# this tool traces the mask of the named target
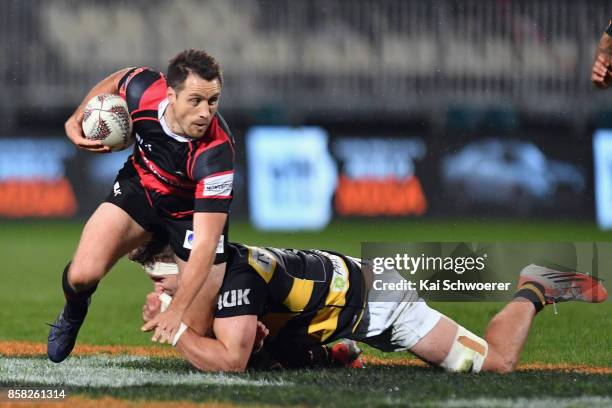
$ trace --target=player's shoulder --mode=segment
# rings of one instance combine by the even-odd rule
[[[225,278],[229,280],[238,280],[241,282],[249,281],[250,282],[266,282],[266,274],[273,273],[274,264],[273,259],[274,255],[270,253],[269,249],[250,246],[237,243],[228,243],[227,248],[227,252],[228,256],[226,273]],[[269,269],[265,269],[267,265]]]
[[[253,266],[250,257],[249,247],[240,244],[228,243],[227,248],[228,259],[227,261],[226,270],[222,284],[219,291],[221,299],[225,300],[229,295],[231,298],[238,297],[242,294],[246,296],[251,293],[250,300],[260,300],[265,299],[268,289],[266,282],[263,278]],[[220,302],[219,310],[223,308]]]
[[[147,67],[136,67],[129,70],[119,81],[119,93],[127,102],[130,111],[141,109],[146,105],[146,109],[156,108],[157,104],[166,97],[167,84],[164,74],[158,71]]]
[[[226,247],[227,255],[227,261],[225,279],[233,278],[242,274],[250,274],[249,261],[250,251],[248,246],[238,243],[228,242]]]
[[[140,66],[142,67],[134,67],[128,70],[119,81],[118,85],[120,94],[126,93],[128,89],[150,85],[157,81],[162,80],[165,82],[165,76],[160,72],[148,67]]]

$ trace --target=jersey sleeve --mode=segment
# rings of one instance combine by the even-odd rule
[[[220,292],[215,313],[215,318],[233,317],[247,315],[255,315],[260,316],[264,314],[268,292],[268,286],[262,278],[256,273],[246,268],[243,272],[231,273],[222,286]]]
[[[130,70],[120,79],[118,86],[119,95],[126,101],[129,110],[132,114],[138,111],[149,110],[156,110],[159,102],[159,97],[165,95],[166,87],[165,77],[159,72],[146,67],[138,67]]]
[[[192,171],[192,175],[197,184],[195,196],[194,212],[205,212],[228,213],[233,196],[234,158],[233,150],[230,141],[227,140],[206,149],[199,153],[195,159]]]

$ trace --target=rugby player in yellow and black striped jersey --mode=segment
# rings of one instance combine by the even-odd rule
[[[355,331],[364,313],[367,297],[366,285],[359,260],[338,253],[316,250],[300,250],[254,247],[231,243],[231,259],[221,289],[214,318],[223,318],[250,314],[257,315],[270,332],[265,349],[267,357],[256,356],[261,362],[251,364],[270,365],[272,361],[282,361],[284,366],[301,366],[316,363],[317,356],[310,357],[307,353],[296,353],[296,350],[307,350],[312,346],[312,354],[325,350],[314,346],[351,336]],[[304,361],[308,356],[310,361]]]
[[[219,371],[245,371],[254,347],[259,318],[269,327],[266,349],[274,354],[281,352],[282,362],[303,356],[309,349],[342,337],[363,342],[384,351],[409,351],[427,362],[450,371],[469,372],[489,371],[506,372],[514,370],[536,314],[548,304],[569,301],[603,302],[608,296],[601,282],[589,275],[576,272],[562,272],[531,264],[522,269],[515,297],[490,321],[484,340],[428,306],[415,291],[403,291],[397,296],[390,294],[381,297],[367,283],[367,268],[360,268],[360,261],[337,253],[315,250],[293,250],[251,247],[238,244],[229,244],[226,274],[220,288],[213,324],[214,339],[206,337],[182,324],[172,342],[185,358],[199,369]],[[390,281],[403,279],[396,271],[388,269],[385,273]],[[288,365],[305,365],[303,360]]]
[[[225,278],[221,288],[215,317],[221,318],[251,313],[257,315],[270,331],[270,337],[288,338],[295,342],[325,343],[353,334],[363,313],[366,302],[366,289],[363,275],[357,260],[337,253],[315,250],[300,250],[252,247],[238,244],[232,244],[232,262],[227,269]]]

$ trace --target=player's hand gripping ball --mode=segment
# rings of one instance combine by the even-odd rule
[[[83,121],[82,123],[83,131],[87,139],[99,141],[103,144],[111,148],[112,151],[118,151],[123,150],[132,144],[134,140],[132,134],[132,123],[126,102],[119,95],[109,94],[100,94],[92,98],[87,104],[83,112]]]

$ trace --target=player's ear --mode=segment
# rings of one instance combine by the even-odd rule
[[[169,102],[173,104],[174,103],[176,102],[177,94],[173,87],[167,87],[167,97]]]

